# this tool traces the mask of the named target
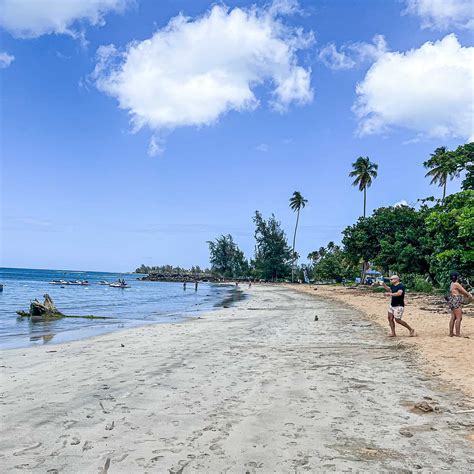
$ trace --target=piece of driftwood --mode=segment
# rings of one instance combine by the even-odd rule
[[[45,293],[44,298],[44,302],[42,303],[36,299],[32,301],[28,312],[19,310],[17,313],[21,318],[25,317],[28,318],[33,322],[40,322],[63,318],[74,318],[97,319],[111,319],[107,317],[90,315],[79,316],[73,315],[66,315],[62,313],[57,309],[49,295]]]

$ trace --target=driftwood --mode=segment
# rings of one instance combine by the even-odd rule
[[[45,294],[43,304],[36,299],[32,301],[28,312],[24,311],[17,311],[17,314],[21,317],[29,318],[33,322],[39,322],[63,318],[74,318],[97,319],[111,319],[107,317],[95,316],[93,315],[77,316],[66,315],[60,312],[55,306],[51,298],[48,294]]]

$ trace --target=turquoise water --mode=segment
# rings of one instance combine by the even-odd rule
[[[78,272],[72,271],[0,268],[0,283],[4,283],[4,290],[0,294],[0,349],[29,346],[36,344],[51,344],[79,339],[103,333],[145,324],[176,322],[190,317],[219,305],[227,298],[232,296],[233,288],[220,285],[200,283],[197,292],[189,282],[185,292],[181,283],[148,282],[136,280],[142,275],[95,272]],[[16,314],[17,310],[28,310],[30,301],[36,298],[42,302],[44,293],[49,294],[60,311],[68,315],[89,315],[106,316],[112,318],[105,320],[93,320],[70,318],[47,322],[33,323],[26,319],[19,319]],[[53,280],[89,280],[89,286],[60,286],[48,284]],[[114,288],[98,284],[102,279],[111,282],[123,277],[131,287],[126,289]]]

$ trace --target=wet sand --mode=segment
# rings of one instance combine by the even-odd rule
[[[470,438],[474,421],[473,404],[458,392],[452,391],[422,372],[413,353],[397,340],[384,338],[384,330],[352,308],[281,287],[255,285],[247,291],[251,297],[192,321],[174,324],[147,326],[70,343],[4,351],[1,364],[1,402],[0,465],[2,471],[131,473],[148,472],[338,472],[345,471],[376,472],[438,471],[469,472],[474,458]],[[414,408],[419,403],[431,412]]]

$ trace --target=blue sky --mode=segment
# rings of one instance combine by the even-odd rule
[[[340,231],[362,213],[362,196],[348,178],[351,163],[362,154],[379,164],[379,176],[368,192],[368,209],[440,194],[440,190],[429,186],[422,163],[437,146],[454,147],[472,139],[472,14],[465,0],[451,0],[449,12],[431,0],[322,0],[263,2],[228,1],[224,4],[193,0],[89,0],[86,12],[76,6],[60,8],[55,0],[38,0],[39,9],[22,10],[23,1],[1,0],[0,40],[2,200],[2,266],[127,271],[141,265],[171,264],[185,266],[209,264],[206,241],[230,232],[249,258],[254,248],[252,215],[257,208],[266,216],[274,212],[291,238],[295,217],[288,207],[289,196],[297,189],[310,201],[302,213],[297,248],[302,257],[331,240],[340,241]],[[459,180],[448,184],[450,193],[459,189]],[[187,19],[167,26],[181,12]]]

